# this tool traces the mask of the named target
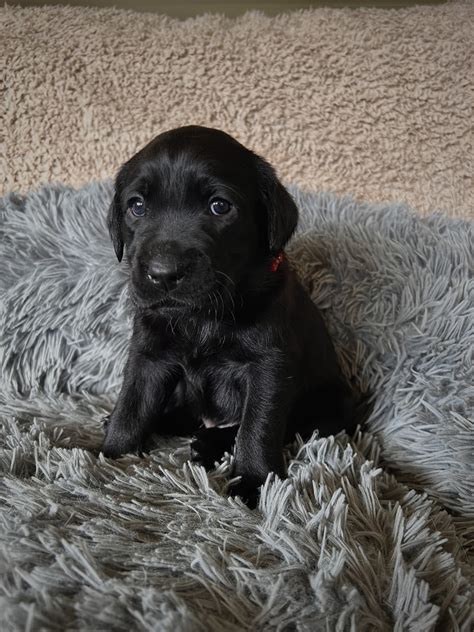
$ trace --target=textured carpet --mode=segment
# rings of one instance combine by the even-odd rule
[[[373,201],[403,200],[421,212],[443,210],[450,215],[468,215],[474,195],[472,136],[472,77],[474,4],[470,1],[395,10],[359,9],[315,9],[274,17],[252,12],[234,20],[213,14],[182,21],[154,14],[67,7],[0,8],[2,30],[0,59],[4,60],[5,92],[2,126],[5,132],[5,190],[26,191],[42,182],[61,181],[75,186],[114,175],[117,166],[160,131],[190,123],[220,127],[271,161],[284,179],[313,190],[325,190]]]
[[[356,630],[471,631],[473,597],[468,553],[474,529],[474,445],[472,351],[474,343],[474,286],[469,267],[472,263],[472,226],[465,221],[436,216],[421,218],[401,205],[360,205],[349,199],[292,190],[301,210],[301,225],[289,251],[292,260],[328,323],[347,374],[374,393],[374,406],[366,429],[352,438],[343,435],[286,446],[289,479],[267,479],[258,509],[252,511],[226,495],[232,456],[228,454],[211,474],[188,462],[188,440],[167,438],[146,458],[127,456],[114,462],[97,455],[102,436],[99,420],[116,398],[129,329],[124,267],[117,265],[105,229],[105,214],[112,190],[108,181],[78,190],[53,185],[24,197],[14,195],[3,200],[0,209],[1,372],[0,395],[0,521],[0,630],[152,630],[187,631],[289,630],[299,631]]]

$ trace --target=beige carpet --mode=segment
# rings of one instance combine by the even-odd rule
[[[221,127],[271,160],[285,180],[313,189],[355,194],[360,200],[403,200],[423,212],[441,209],[451,215],[471,215],[473,194],[472,131],[472,76],[474,3],[462,1],[435,7],[418,7],[393,11],[370,9],[314,9],[271,18],[255,12],[233,20],[215,15],[180,21],[157,15],[110,10],[60,7],[30,8],[2,7],[1,57],[6,61],[6,105],[2,127],[6,133],[5,189],[22,191],[51,180],[77,185],[113,175],[119,164],[157,133],[175,126],[192,123]]]

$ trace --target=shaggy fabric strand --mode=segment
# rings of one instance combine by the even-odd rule
[[[120,165],[160,131],[191,123],[220,127],[271,161],[284,179],[303,186],[354,195],[366,201],[403,200],[421,212],[443,209],[449,215],[469,215],[474,197],[472,147],[472,77],[474,4],[469,0],[432,7],[420,6],[397,10],[320,8],[271,17],[253,11],[235,20],[212,14],[182,21],[159,15],[116,10],[52,6],[29,8],[7,6],[0,8],[1,46],[4,63],[5,108],[0,111],[5,138],[4,191],[25,191],[44,182],[57,181],[79,186],[93,179],[111,177]]]
[[[118,389],[130,329],[125,266],[116,264],[104,221],[112,193],[111,182],[91,184],[80,190],[51,185],[27,196],[9,195],[0,203],[0,290],[1,294],[0,463],[0,626],[2,630],[153,630],[186,631],[295,630],[303,632],[341,630],[471,630],[473,597],[467,557],[474,519],[472,350],[474,342],[472,227],[465,221],[433,216],[423,219],[402,206],[359,205],[350,199],[291,190],[301,210],[300,228],[289,249],[290,258],[327,321],[346,373],[373,393],[373,409],[364,432],[294,443],[285,449],[289,478],[268,477],[256,511],[227,496],[233,455],[227,454],[210,474],[189,460],[188,439],[163,438],[146,458],[129,455],[112,462],[97,452],[103,438],[99,419],[112,408]]]

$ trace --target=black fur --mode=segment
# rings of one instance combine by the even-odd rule
[[[254,506],[258,489],[270,471],[285,476],[282,448],[297,432],[306,437],[317,427],[322,434],[333,434],[354,424],[352,393],[341,374],[332,345],[320,315],[285,260],[275,272],[270,269],[272,261],[289,240],[297,224],[297,207],[269,164],[223,132],[208,128],[189,126],[161,134],[124,165],[117,176],[115,194],[107,221],[118,260],[125,251],[130,267],[130,294],[135,307],[134,327],[121,392],[106,427],[103,451],[108,458],[143,449],[150,433],[194,435],[194,456],[210,468],[235,441],[235,475],[243,478],[232,490]],[[231,208],[225,215],[212,215],[209,203],[217,198],[231,203],[217,202],[217,208]],[[139,218],[132,214],[142,209],[146,213]]]

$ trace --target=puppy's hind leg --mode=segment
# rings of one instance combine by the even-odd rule
[[[342,431],[351,434],[358,424],[362,424],[365,420],[366,416],[364,412],[367,408],[362,405],[364,400],[355,393],[347,383],[341,381],[317,387],[306,392],[300,396],[290,415],[285,441],[288,442],[292,441],[297,433],[306,441],[310,438],[313,432],[317,429],[322,437],[337,434]]]

